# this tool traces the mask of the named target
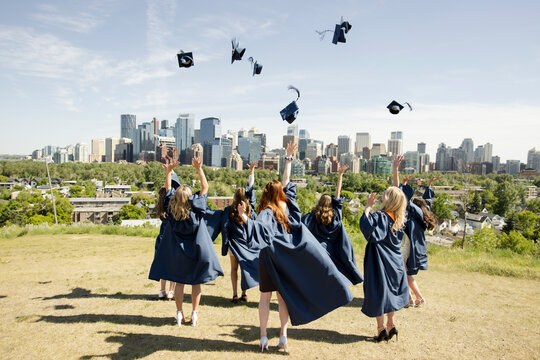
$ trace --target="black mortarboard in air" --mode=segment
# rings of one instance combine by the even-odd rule
[[[179,50],[181,51],[177,54],[179,67],[181,68],[185,67],[188,68],[194,65],[193,58],[193,52],[185,53],[181,50]]]
[[[239,47],[239,43],[236,39],[232,39],[232,51],[231,64],[236,60],[241,60],[246,50],[245,48],[241,48]]]
[[[344,21],[342,16],[340,23],[335,25],[335,29],[334,31],[330,30],[316,31],[320,36],[321,34],[321,41],[323,40],[326,33],[327,32],[334,32],[334,35],[332,41],[333,45],[339,43],[337,42],[346,43],[346,40],[345,35],[349,32],[352,27],[352,26],[348,21]]]
[[[249,60],[252,64],[253,68],[253,76],[256,74],[260,74],[262,70],[263,66],[256,61],[254,61],[253,57],[249,57],[248,61]]]
[[[394,100],[387,106],[387,107],[392,114],[398,114],[404,107],[404,106]],[[406,102],[403,104],[406,104],[409,108],[411,112],[412,110],[412,108],[410,104]]]
[[[296,102],[300,97],[300,93],[298,89],[291,85],[287,88],[290,90],[295,90],[297,93],[297,99],[289,104],[283,109],[279,112],[283,120],[288,122],[290,124],[295,121],[299,111],[299,108]]]

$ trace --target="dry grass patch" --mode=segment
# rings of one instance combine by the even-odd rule
[[[228,257],[220,257],[226,276],[204,286],[198,328],[175,326],[175,303],[155,300],[160,285],[146,278],[153,255],[154,239],[90,234],[26,235],[0,241],[1,257],[0,300],[0,358],[5,359],[128,359],[141,358],[226,359],[277,358],[284,355],[276,352],[279,323],[275,298],[270,319],[270,353],[260,354],[258,350],[258,289],[248,291],[249,303],[237,305],[230,303],[231,291]],[[289,357],[303,359],[393,358],[428,359],[498,358],[513,359],[535,359],[540,355],[539,317],[536,311],[540,304],[539,279],[514,278],[459,271],[441,254],[435,254],[430,261],[431,270],[420,274],[417,279],[428,302],[425,308],[401,310],[397,314],[397,322],[400,333],[399,342],[376,344],[369,339],[376,331],[374,321],[361,314],[362,286],[351,287],[355,298],[353,302],[310,324],[289,329]],[[187,295],[184,313],[189,317],[191,306]],[[360,252],[357,261],[362,264]]]

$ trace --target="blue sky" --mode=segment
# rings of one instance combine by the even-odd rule
[[[528,149],[540,146],[540,31],[539,1],[432,1],[279,1],[265,2],[243,1],[171,1],[88,0],[84,1],[11,1],[0,4],[0,96],[2,104],[0,153],[29,153],[48,144],[60,146],[120,135],[120,113],[136,114],[138,123],[156,118],[174,122],[178,113],[193,112],[197,120],[209,116],[221,117],[223,130],[256,127],[267,134],[270,146],[279,147],[287,125],[279,116],[279,111],[295,97],[286,87],[291,83],[301,90],[299,127],[308,129],[314,138],[336,143],[337,136],[369,131],[373,142],[386,142],[393,130],[404,131],[404,150],[415,150],[418,142],[427,142],[428,152],[433,156],[440,142],[457,148],[465,137],[472,137],[476,146],[488,142],[494,144],[493,155],[525,161]],[[346,44],[332,45],[330,33],[322,42],[314,30],[332,29],[342,16],[352,24]],[[392,99],[411,102],[415,110],[394,116],[384,108]],[[247,50],[243,61],[230,64],[230,40],[235,36]],[[175,55],[180,49],[194,52],[195,66],[189,69],[178,69]],[[261,75],[252,77],[248,56],[258,60],[264,67]]]

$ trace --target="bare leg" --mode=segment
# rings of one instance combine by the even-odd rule
[[[192,299],[193,311],[197,311],[201,297],[201,285],[199,284],[195,285],[192,285],[192,292],[191,297]]]
[[[394,312],[390,312],[388,313],[387,314],[387,327],[386,325],[387,331],[389,331],[395,327],[394,320]]]
[[[376,317],[377,325],[377,335],[385,328],[384,323],[384,315],[380,316],[378,316]]]
[[[407,277],[408,283],[410,288],[413,292],[415,294],[416,300],[422,299],[423,297],[419,289],[416,281],[413,276],[409,275]]]
[[[231,279],[233,292],[233,296],[237,296],[238,284],[238,267],[239,265],[237,260],[234,255],[230,254],[231,274]]]
[[[182,310],[184,293],[184,284],[177,283],[175,287],[175,296],[174,296],[177,309],[178,310]]]
[[[272,296],[272,292],[260,292],[259,310],[260,330],[260,337],[267,336],[267,325],[269,317],[270,305],[270,301]]]
[[[280,294],[277,291],[278,304],[280,320],[281,325],[280,336],[287,336],[287,328],[289,316],[288,309],[286,304]]]
[[[169,291],[173,291],[174,293],[175,289],[175,284],[177,283],[170,281],[169,280],[170,285],[169,283]]]
[[[160,280],[161,286],[161,291],[164,292],[165,292],[166,284],[166,280],[162,279]]]

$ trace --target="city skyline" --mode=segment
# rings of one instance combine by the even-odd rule
[[[521,0],[510,3],[498,1],[435,3],[423,0],[411,4],[389,0],[381,1],[295,2],[279,1],[253,8],[250,2],[238,1],[228,4],[213,0],[202,4],[179,1],[149,1],[145,3],[93,1],[68,4],[58,1],[4,2],[0,16],[0,89],[3,100],[3,130],[0,135],[0,153],[25,154],[48,144],[90,143],[91,139],[116,136],[118,114],[136,114],[139,119],[149,121],[155,117],[173,122],[179,112],[196,113],[197,119],[217,117],[230,129],[256,127],[267,134],[269,148],[279,147],[287,126],[279,117],[279,110],[295,98],[286,88],[292,84],[300,89],[298,124],[300,129],[308,129],[312,138],[335,142],[339,135],[370,131],[373,143],[386,143],[390,132],[398,129],[405,133],[404,150],[414,150],[416,143],[426,142],[429,155],[434,156],[440,142],[457,148],[464,138],[473,136],[475,144],[494,143],[494,151],[503,161],[515,159],[525,162],[527,151],[538,145],[540,102],[540,48],[535,38],[540,26],[534,15],[540,10],[540,3]],[[345,44],[334,45],[327,41],[320,42],[315,31],[333,26],[342,16],[353,25]],[[233,37],[265,67],[260,75],[251,76],[250,64],[245,60],[230,65],[230,41]],[[195,67],[179,70],[175,54],[180,50],[193,51]],[[399,115],[390,115],[385,106],[392,100],[411,102],[414,111],[404,109]],[[21,127],[25,129],[24,141],[20,141]]]

